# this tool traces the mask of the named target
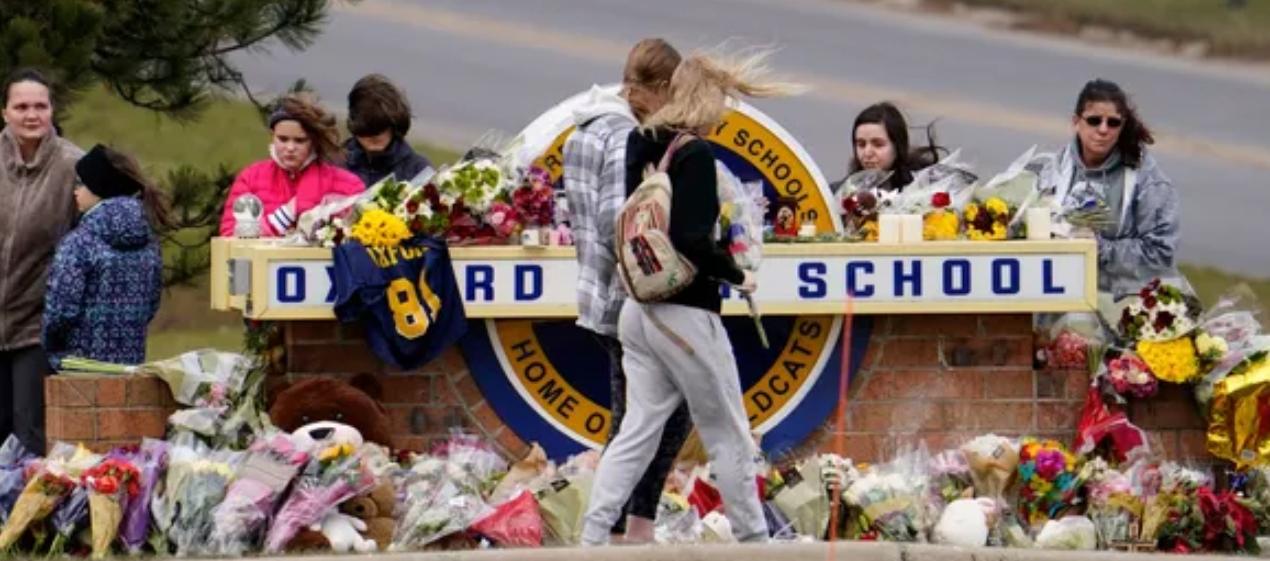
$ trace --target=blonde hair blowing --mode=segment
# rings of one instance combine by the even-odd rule
[[[722,121],[728,110],[727,99],[741,95],[752,97],[774,97],[799,93],[805,89],[799,85],[771,79],[767,63],[773,51],[765,49],[736,57],[698,53],[685,58],[675,71],[670,84],[670,100],[644,123],[643,129],[648,130],[662,126],[685,130],[703,132],[712,128]]]

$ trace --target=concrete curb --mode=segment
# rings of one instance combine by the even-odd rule
[[[1193,561],[1228,560],[1235,556],[1156,554],[1135,554],[1105,551],[1058,551],[1027,549],[995,548],[965,549],[945,546],[872,542],[839,542],[832,544],[821,542],[748,545],[618,546],[590,548],[499,549],[495,550],[438,552],[412,552],[374,555],[375,561],[727,561],[916,561],[1131,561],[1137,559],[1165,559]],[[305,556],[287,557],[289,561],[329,561],[333,559],[361,559],[365,556]]]

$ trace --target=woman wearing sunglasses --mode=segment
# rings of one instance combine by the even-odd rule
[[[1075,137],[1058,155],[1053,176],[1044,184],[1052,186],[1057,200],[1065,209],[1097,202],[1106,205],[1110,220],[1094,234],[1098,242],[1099,290],[1117,297],[1135,293],[1153,277],[1176,277],[1175,258],[1179,235],[1179,200],[1175,188],[1145,148],[1153,142],[1152,134],[1138,116],[1126,93],[1114,82],[1098,79],[1086,83],[1079,95],[1072,120]]]

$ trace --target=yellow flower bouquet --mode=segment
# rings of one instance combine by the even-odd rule
[[[1009,206],[1004,200],[998,197],[990,197],[981,204],[972,202],[966,205],[964,212],[967,236],[970,240],[981,241],[996,241],[1008,239],[1009,224],[1011,213]]]
[[[352,228],[349,236],[368,247],[396,247],[404,240],[410,237],[411,233],[405,222],[391,213],[382,209],[374,208],[364,213]]]

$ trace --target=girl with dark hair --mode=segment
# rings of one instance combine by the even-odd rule
[[[269,117],[268,124],[272,134],[269,159],[252,164],[240,172],[227,199],[222,216],[220,235],[226,237],[234,236],[237,222],[233,209],[236,199],[249,194],[257,197],[263,206],[259,235],[263,237],[276,237],[284,235],[294,227],[300,215],[317,205],[328,195],[355,195],[365,190],[362,183],[355,175],[337,166],[344,158],[339,145],[335,119],[306,94],[292,94],[285,97]]]
[[[139,165],[131,157],[98,144],[75,165],[78,181],[74,191],[76,205],[82,217],[76,228],[61,241],[54,259],[44,310],[43,343],[53,368],[59,368],[64,357],[73,356],[123,364],[137,364],[144,361],[147,327],[159,308],[163,266],[156,229],[171,227],[163,197],[141,173]]]
[[[405,94],[385,77],[378,74],[371,74],[359,79],[348,95],[348,129],[353,137],[347,140],[344,147],[347,156],[346,168],[358,176],[369,187],[390,174],[400,181],[409,181],[431,166],[429,160],[415,151],[405,139],[411,124],[411,109]]]
[[[14,433],[29,450],[41,454],[45,447],[43,378],[49,373],[49,363],[40,344],[40,324],[49,268],[57,243],[72,227],[76,214],[72,188],[75,183],[75,163],[84,152],[58,135],[52,124],[54,110],[51,82],[36,70],[15,71],[4,83],[0,95],[4,126],[0,133],[0,440]]]
[[[1042,185],[1053,189],[1057,203],[1067,208],[1095,199],[1104,203],[1113,219],[1110,224],[1095,233],[1098,243],[1099,289],[1116,297],[1134,293],[1154,277],[1176,277],[1175,257],[1179,236],[1180,211],[1177,193],[1169,178],[1165,176],[1145,147],[1155,141],[1125,92],[1114,82],[1097,79],[1086,83],[1079,95],[1072,118],[1074,138],[1056,157],[1055,165]]]
[[[858,114],[852,126],[852,139],[853,155],[847,176],[863,170],[891,171],[891,175],[884,187],[893,190],[899,190],[913,181],[913,173],[938,161],[944,151],[934,143],[933,124],[926,127],[927,145],[914,149],[910,148],[908,125],[902,113],[894,104],[884,101],[867,107]],[[834,188],[842,184],[844,180],[835,183]]]

